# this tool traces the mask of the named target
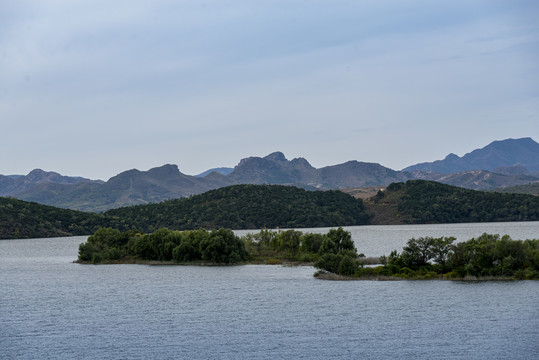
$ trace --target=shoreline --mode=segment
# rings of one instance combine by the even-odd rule
[[[134,264],[137,265],[160,266],[208,266],[212,267],[217,266],[232,266],[255,265],[271,265],[294,266],[314,266],[314,262],[305,262],[274,259],[269,259],[265,261],[252,261],[233,263],[220,263],[198,262],[178,262],[170,261],[148,260],[129,258],[118,260],[104,260],[98,263],[93,263],[90,261],[86,261],[74,260],[73,263],[84,265],[130,265]]]
[[[326,281],[447,281],[470,282],[484,282],[497,281],[510,282],[515,281],[536,280],[538,279],[517,279],[505,276],[496,277],[492,276],[481,277],[469,276],[462,278],[454,278],[441,275],[433,277],[404,277],[380,275],[350,276],[341,275],[321,270],[317,270],[313,275],[314,278]],[[278,265],[290,267],[303,266],[314,266],[314,262],[274,261],[258,261],[235,263],[228,264],[222,263],[222,264],[199,262],[183,262],[179,263],[171,261],[143,260],[130,258],[130,259],[102,262],[94,264],[90,262],[82,262],[78,260],[73,261],[73,263],[84,265],[136,265],[159,266],[210,266],[208,267],[231,266],[260,265],[273,266]]]
[[[517,279],[505,276],[496,277],[494,276],[479,277],[471,276],[467,276],[463,278],[454,278],[441,275],[434,277],[410,277],[406,278],[404,277],[380,275],[352,276],[346,276],[319,270],[313,275],[316,279],[331,281],[447,281],[470,282],[478,282],[501,281],[505,282],[516,281],[537,281],[537,279]]]

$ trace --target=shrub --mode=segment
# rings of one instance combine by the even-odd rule
[[[92,259],[92,254],[94,253],[95,249],[94,245],[91,243],[87,242],[85,243],[81,243],[79,246],[79,254],[78,258],[79,260],[84,262],[91,261]]]
[[[321,234],[308,233],[308,234],[303,235],[301,238],[301,243],[300,250],[305,253],[318,253],[322,244],[322,243],[326,237],[325,235]]]
[[[91,262],[94,264],[101,263],[103,261],[103,257],[102,257],[101,253],[93,253],[92,256]]]
[[[313,253],[305,253],[300,255],[299,260],[301,262],[309,263],[310,262],[315,262],[321,257],[317,254]]]
[[[116,260],[120,259],[123,255],[120,249],[119,249],[115,247],[111,247],[113,248],[109,248],[105,253],[104,258],[110,260]]]
[[[338,267],[338,274],[341,275],[350,276],[354,274],[358,269],[358,265],[356,261],[350,256],[348,255],[344,255],[341,260]]]
[[[327,254],[322,255],[318,261],[314,264],[315,267],[320,269],[335,273],[338,273],[340,263],[342,259],[342,256],[340,255],[329,253],[325,253]]]

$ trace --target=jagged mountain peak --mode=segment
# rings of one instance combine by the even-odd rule
[[[295,158],[290,161],[291,164],[295,167],[299,167],[311,169],[314,169],[310,163],[304,158],[302,157],[298,157],[300,158]]]
[[[47,179],[56,178],[60,178],[63,176],[55,172],[48,172],[41,169],[34,169],[28,173],[25,178],[27,178],[25,180],[34,182],[43,181]]]
[[[276,151],[264,157],[264,159],[272,161],[283,162],[284,162],[288,161],[285,156],[282,152]]]
[[[15,178],[17,182],[30,183],[48,183],[69,184],[73,184],[85,182],[102,182],[98,180],[91,180],[86,178],[80,177],[65,176],[53,171],[47,171],[37,168],[28,173],[26,176],[19,176]]]
[[[149,169],[147,172],[150,175],[164,176],[181,174],[181,173],[178,166],[174,164],[166,164],[162,166]]]

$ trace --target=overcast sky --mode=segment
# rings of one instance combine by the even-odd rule
[[[495,140],[526,137],[539,141],[539,1],[453,0],[444,1],[274,0],[239,1],[117,0],[68,1],[64,0],[0,0],[0,174],[25,174],[35,168],[105,180],[127,169],[145,170],[168,163],[177,164],[183,173],[196,174],[213,167],[236,165],[241,158],[281,151],[290,159],[303,156],[316,168],[355,160],[379,163],[397,170],[416,163],[441,159],[451,152],[460,156]]]

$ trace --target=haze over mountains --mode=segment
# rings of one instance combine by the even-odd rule
[[[59,207],[89,211],[103,211],[124,206],[159,202],[164,200],[184,197],[235,184],[270,184],[293,185],[309,189],[334,189],[385,186],[391,183],[417,179],[432,180],[452,185],[473,189],[482,190],[539,182],[539,144],[530,138],[497,141],[460,157],[451,153],[443,160],[413,165],[400,171],[393,170],[376,163],[353,161],[316,169],[304,158],[287,159],[283,153],[275,152],[263,157],[243,158],[235,168],[217,168],[196,176],[182,174],[176,165],[166,165],[145,171],[133,169],[121,173],[105,182],[76,177],[69,177],[37,169],[24,176],[0,176],[0,196],[8,196]]]
[[[485,170],[495,172],[500,168],[504,168],[517,167],[522,170],[533,172],[539,171],[539,144],[530,138],[522,138],[520,139],[509,139],[493,142],[483,148],[475,150],[461,157],[454,154],[447,155],[445,159],[432,162],[421,163],[404,168],[403,171],[424,171],[435,172],[441,174],[446,174],[457,173],[472,170]]]

